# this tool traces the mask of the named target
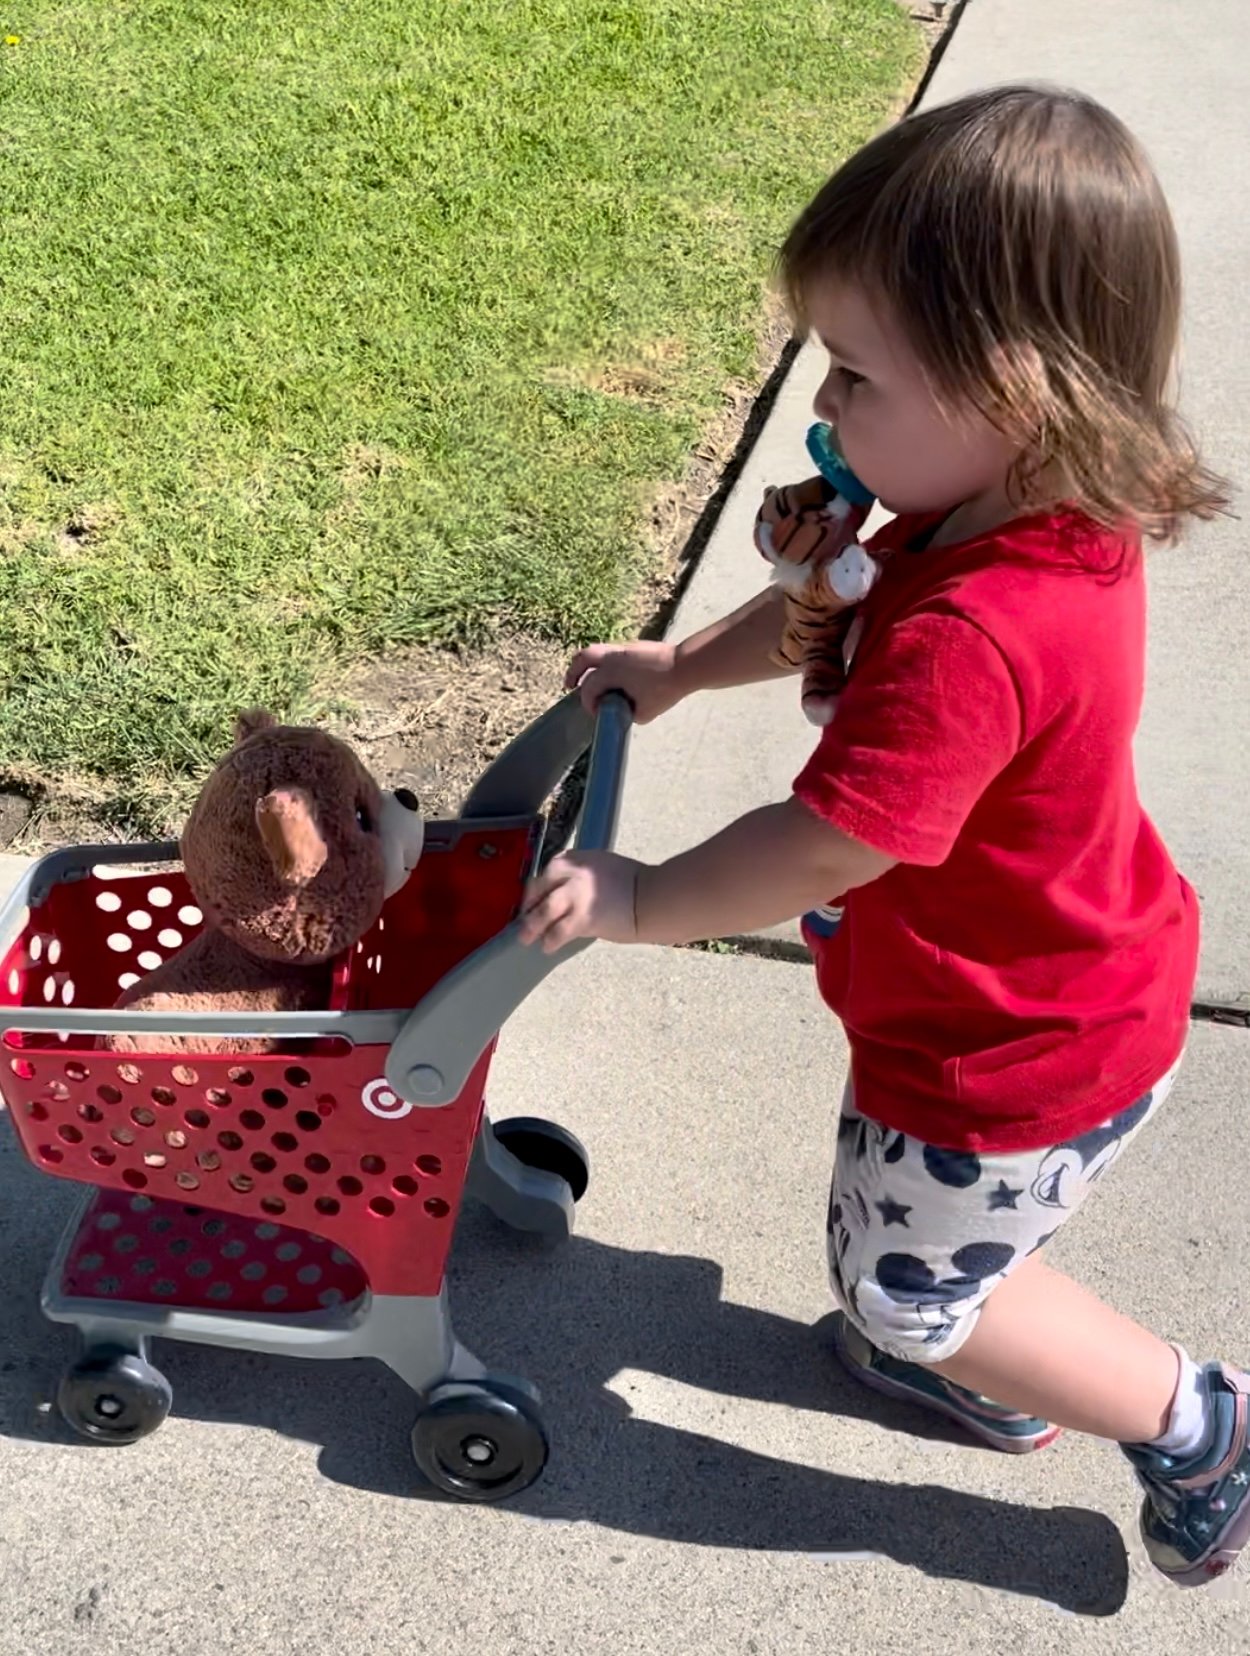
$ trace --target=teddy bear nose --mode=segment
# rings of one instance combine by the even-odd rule
[[[419,813],[420,805],[417,796],[410,790],[406,788],[401,788],[395,791],[395,799],[407,810],[414,813]]]

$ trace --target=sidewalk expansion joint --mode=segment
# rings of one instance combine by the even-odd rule
[[[724,956],[743,956],[811,967],[811,955],[805,945],[790,939],[765,936],[739,935],[717,940],[676,946],[682,951]],[[1198,999],[1191,1004],[1190,1017],[1193,1022],[1217,1024],[1226,1027],[1250,1029],[1250,993],[1222,999]]]
[[[1191,1019],[1196,1022],[1205,1022],[1230,1027],[1250,1028],[1250,994],[1236,996],[1231,999],[1212,1001],[1197,1001],[1191,1007]]]

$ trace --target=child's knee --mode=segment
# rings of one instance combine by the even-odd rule
[[[962,1300],[910,1298],[906,1300],[895,1299],[874,1277],[864,1276],[845,1282],[836,1271],[831,1274],[834,1293],[844,1313],[876,1349],[902,1361],[935,1366],[953,1356],[973,1331],[986,1295],[971,1296]]]

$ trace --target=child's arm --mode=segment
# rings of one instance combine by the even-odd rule
[[[581,936],[625,943],[680,944],[752,931],[793,918],[853,888],[870,883],[894,865],[892,859],[842,834],[793,798],[749,813],[704,843],[659,865],[645,865],[608,853],[575,854],[555,859],[527,894],[522,934],[525,943],[541,941],[548,953]]]
[[[772,586],[731,614],[717,621],[676,646],[661,642],[641,641],[623,645],[595,644],[580,652],[571,662],[565,682],[569,688],[578,687],[589,710],[609,691],[622,691],[633,704],[637,723],[648,723],[694,692],[759,682],[790,672],[771,659],[781,637],[784,620],[781,589]]]

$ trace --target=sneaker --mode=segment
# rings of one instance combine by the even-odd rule
[[[836,1354],[846,1369],[861,1382],[884,1395],[900,1398],[951,1418],[984,1443],[1006,1453],[1026,1453],[1046,1447],[1058,1437],[1062,1429],[1036,1417],[1027,1416],[949,1382],[925,1366],[896,1359],[876,1349],[842,1313],[833,1321],[833,1341]]]
[[[1220,1363],[1208,1363],[1201,1371],[1212,1429],[1211,1444],[1199,1454],[1184,1461],[1147,1446],[1122,1446],[1146,1493],[1140,1516],[1141,1535],[1152,1564],[1168,1579],[1181,1586],[1199,1586],[1229,1570],[1250,1538],[1250,1447],[1247,1424],[1250,1375],[1233,1371]]]

